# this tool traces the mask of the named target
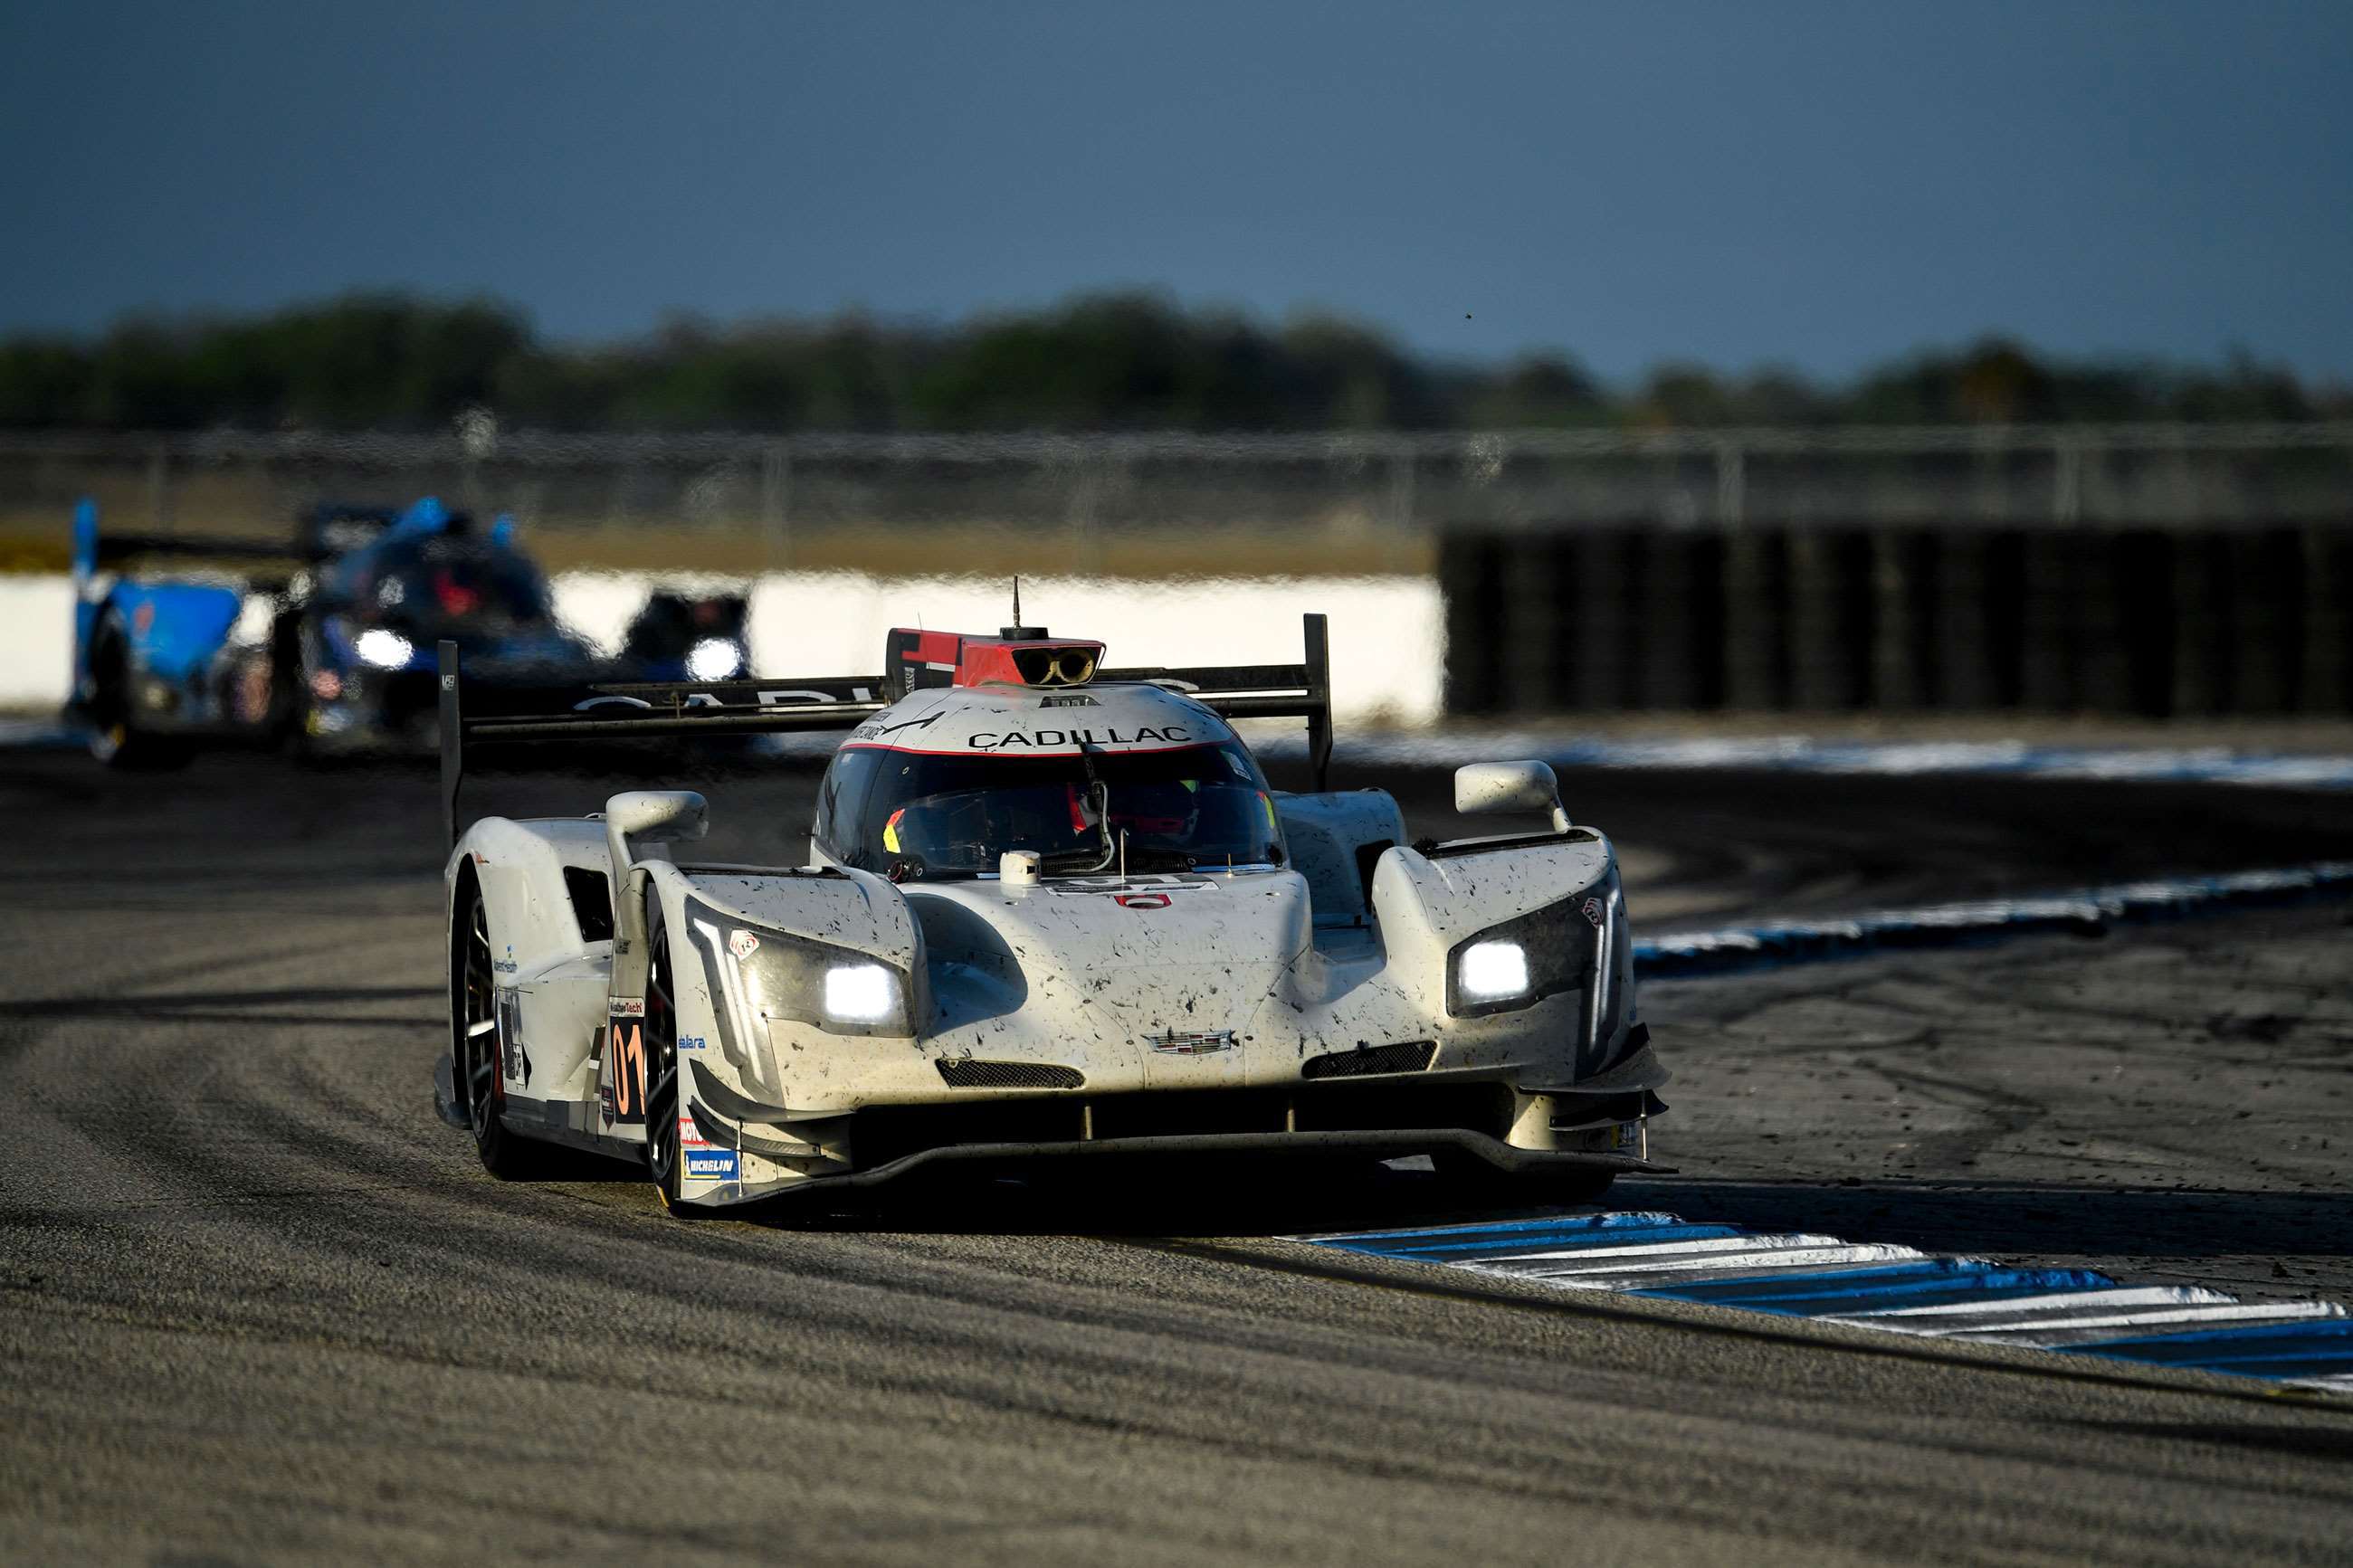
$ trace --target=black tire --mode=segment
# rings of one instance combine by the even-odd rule
[[[674,965],[659,903],[649,906],[647,918],[649,966],[644,1025],[642,1102],[645,1111],[645,1157],[648,1173],[664,1204],[674,1215],[688,1212],[679,1206],[682,1158],[679,1128],[679,1092]]]
[[[478,884],[470,874],[460,883],[456,907],[458,916],[452,934],[451,972],[453,1089],[468,1119],[483,1167],[501,1180],[535,1180],[549,1175],[559,1151],[511,1131],[501,1119],[505,1092],[497,1026],[495,972],[485,905]]]
[[[111,618],[100,626],[90,664],[94,689],[89,707],[90,733],[89,747],[93,757],[107,768],[126,772],[164,771],[185,766],[192,753],[185,740],[145,732],[132,722],[128,645],[119,621]]]

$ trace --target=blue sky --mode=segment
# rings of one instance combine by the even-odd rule
[[[2058,352],[2213,359],[2235,346],[2319,376],[2353,381],[2353,4],[1968,4],[901,5],[444,4],[112,4],[16,0],[0,19],[0,331],[95,327],[131,309],[254,309],[366,285],[504,296],[564,339],[637,332],[675,310],[723,318],[865,308],[886,316],[945,318],[1124,285],[1274,316],[1318,306],[1369,320],[1419,351],[1476,357],[1557,348],[1619,379],[1672,359],[1840,375],[1919,346],[2002,331]]]

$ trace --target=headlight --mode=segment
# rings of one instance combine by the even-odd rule
[[[1523,996],[1531,990],[1526,951],[1515,941],[1481,941],[1464,949],[1458,963],[1459,986],[1463,997],[1475,1003]]]
[[[827,970],[824,981],[822,1008],[828,1019],[865,1023],[878,1022],[889,1017],[898,1005],[897,984],[891,971],[877,963],[835,964]]]
[[[1521,1009],[1561,993],[1580,992],[1599,967],[1609,961],[1609,932],[1618,918],[1620,899],[1615,872],[1564,899],[1474,934],[1450,950],[1446,975],[1446,1011],[1461,1019]]]
[[[739,1043],[748,1049],[764,1020],[806,1023],[835,1034],[909,1038],[914,1034],[910,975],[868,953],[747,924],[696,899],[687,904],[689,927],[701,952],[723,1017]]]
[[[743,651],[733,639],[722,637],[705,637],[692,645],[685,659],[686,671],[691,679],[699,681],[717,681],[730,679],[740,673],[744,666]]]
[[[406,668],[415,653],[414,646],[407,637],[387,628],[378,627],[363,632],[355,641],[354,649],[360,660],[373,667],[387,669]]]

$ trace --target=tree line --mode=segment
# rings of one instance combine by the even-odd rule
[[[438,430],[477,406],[518,429],[968,431],[998,429],[1312,430],[2084,421],[2259,421],[2353,417],[2353,390],[2306,385],[2291,373],[2237,355],[2220,366],[2056,360],[2000,338],[1913,355],[1836,385],[1778,371],[1728,376],[1694,364],[1663,366],[1632,387],[1608,387],[1564,353],[1533,353],[1495,364],[1418,358],[1367,327],[1332,316],[1303,316],[1271,325],[1229,311],[1185,310],[1156,295],[1117,292],[944,325],[894,323],[858,315],[719,324],[683,317],[632,341],[575,345],[544,341],[518,310],[501,302],[364,293],[250,316],[128,319],[95,336],[19,334],[0,340],[0,428]]]

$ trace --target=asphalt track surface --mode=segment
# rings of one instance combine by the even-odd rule
[[[0,1059],[14,1102],[0,1168],[0,1555],[158,1563],[274,1560],[1370,1561],[2345,1563],[2353,1559],[2353,1407],[2238,1382],[2001,1349],[1934,1345],[1666,1302],[1590,1300],[1299,1246],[1282,1234],[1476,1215],[1425,1176],[1362,1172],[1281,1191],[1159,1183],[905,1192],[872,1206],[681,1223],[617,1164],[543,1185],[500,1185],[432,1112],[427,1075],[443,1045],[436,808],[422,770],[301,771],[270,759],[213,758],[177,776],[109,777],[71,753],[2,753]],[[1686,1176],[1621,1185],[1611,1203],[2304,1297],[2353,1291],[2353,1226],[2343,1218],[2352,939],[2340,906],[1655,986],[1646,1002],[1677,1079],[1656,1145]],[[2033,781],[1592,773],[1564,778],[1572,810],[1620,836],[1639,923],[1652,929],[2353,855],[2353,803],[2341,796]],[[791,854],[808,812],[807,771],[713,784],[713,854]],[[485,784],[480,809],[591,809],[603,784],[546,778]],[[1405,790],[1418,829],[1444,830],[1427,774]]]

